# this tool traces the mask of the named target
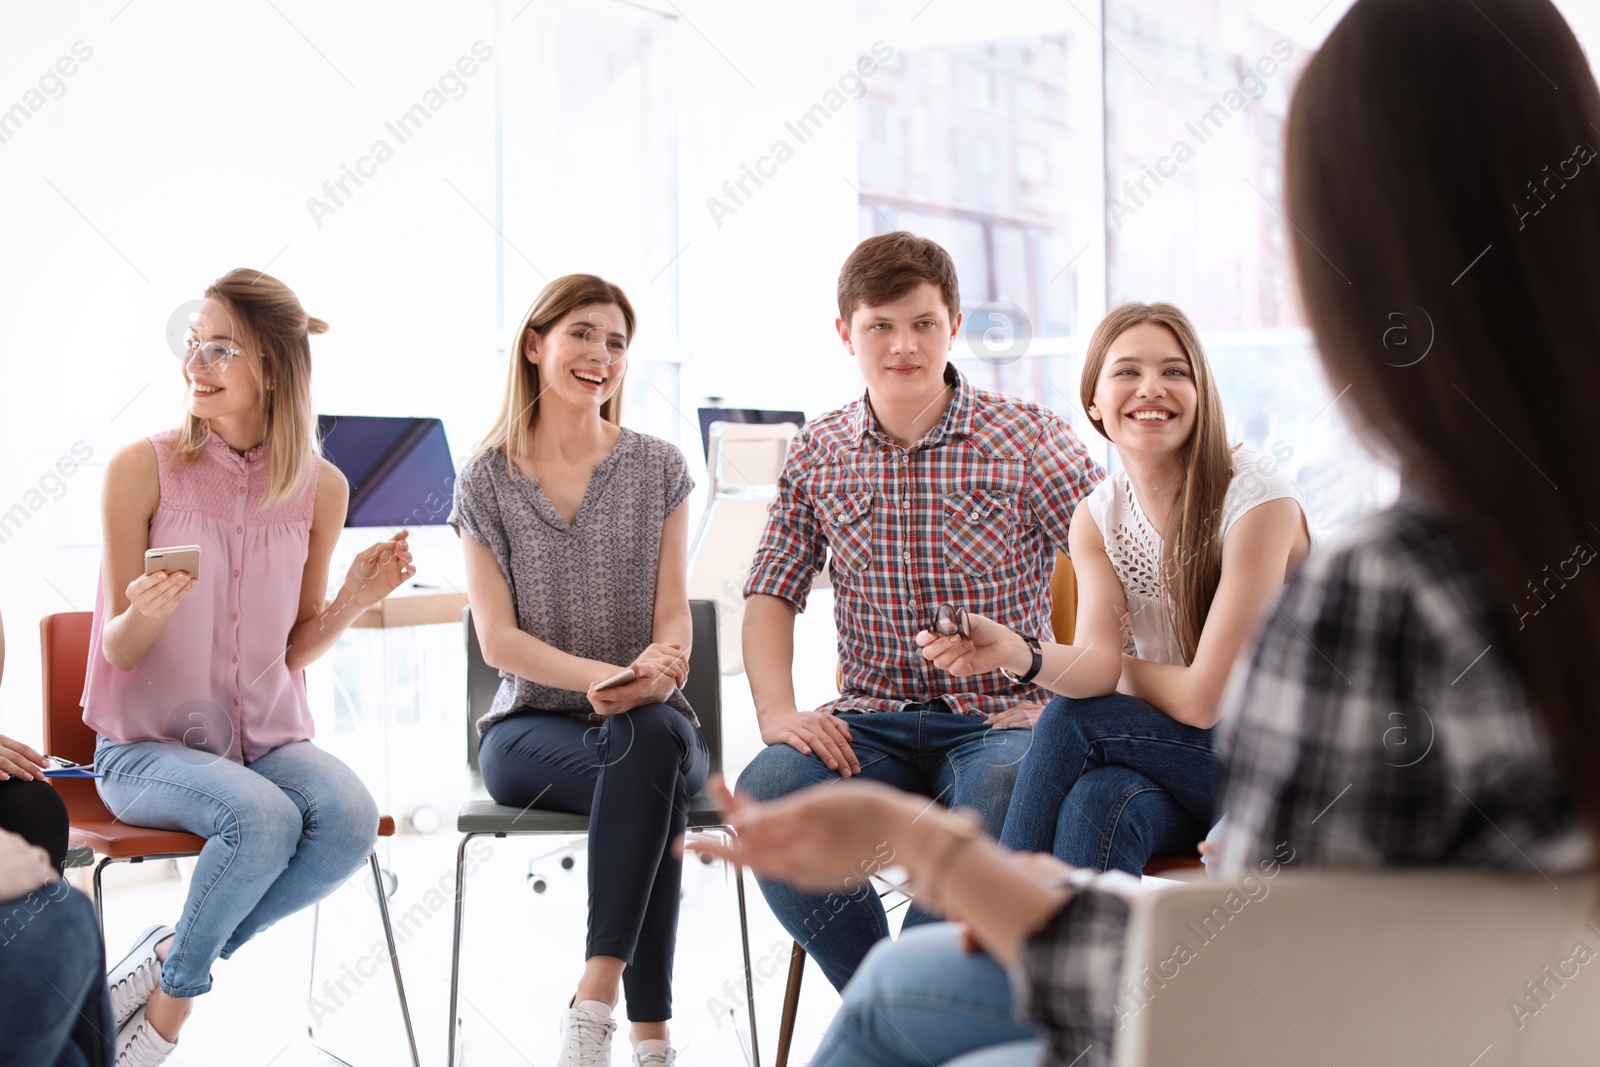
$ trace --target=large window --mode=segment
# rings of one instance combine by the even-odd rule
[[[966,322],[955,362],[978,385],[1034,397],[1066,413],[1077,386],[1073,340],[1098,319],[1102,287],[1098,198],[1100,39],[1092,25],[1065,8],[1033,13],[1039,33],[903,49],[872,84],[859,125],[860,223],[863,237],[903,228],[934,239],[950,251],[957,267]]]
[[[641,327],[631,353],[623,407],[631,427],[684,444],[693,443],[678,412],[678,306],[677,121],[673,61],[675,20],[668,15],[610,0],[542,0],[503,7],[502,49],[511,60],[503,65],[498,129],[504,240],[495,247],[505,301],[502,352],[519,318],[546,281],[563,273],[597,273],[621,286],[634,306]]]
[[[1322,374],[1298,299],[1292,269],[1294,233],[1282,215],[1284,126],[1294,82],[1314,51],[1316,24],[1275,4],[1193,0],[1175,6],[1152,0],[1113,0],[1106,10],[1107,289],[1111,306],[1125,300],[1171,300],[1194,320],[1216,371],[1232,438],[1262,452],[1301,482],[1313,524],[1325,531],[1387,502],[1396,490],[1395,475],[1360,446],[1337,399],[1342,382],[1330,389]],[[1337,21],[1338,11],[1319,17],[1324,29]]]
[[[1397,487],[1393,474],[1360,447],[1320,369],[1298,301],[1292,271],[1293,235],[1281,214],[1283,133],[1290,91],[1313,50],[1316,31],[1303,17],[1290,33],[1279,4],[1203,1],[1113,0],[1105,5],[1103,36],[1087,14],[1029,36],[907,49],[876,83],[860,124],[861,234],[906,227],[942,242],[957,260],[968,327],[956,363],[978,383],[1039,401],[1081,425],[1078,375],[1087,338],[1105,310],[1126,300],[1175,302],[1195,321],[1216,371],[1232,438],[1260,451],[1301,482],[1313,524],[1326,531],[1389,500]]]

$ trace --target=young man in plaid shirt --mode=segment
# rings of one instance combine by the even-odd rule
[[[838,283],[838,334],[868,383],[864,398],[807,422],[791,445],[769,520],[749,573],[743,640],[746,667],[766,748],[740,775],[739,788],[764,801],[819,783],[858,775],[977,812],[991,837],[1001,831],[1019,763],[1031,739],[1030,727],[1042,696],[1029,673],[1017,678],[998,672],[957,681],[924,659],[914,639],[943,603],[980,613],[1035,639],[1052,640],[1049,583],[1057,550],[1066,552],[1071,514],[1104,475],[1063,420],[1035,404],[973,388],[947,361],[961,323],[957,278],[949,253],[932,241],[900,231],[863,241],[846,261]],[[886,915],[868,881],[852,894],[815,895],[763,879],[762,892],[781,921],[841,991],[871,946],[888,933]],[[797,708],[792,678],[794,619],[826,554],[833,588],[842,674],[841,695],[812,712]],[[912,905],[907,925],[934,920]]]

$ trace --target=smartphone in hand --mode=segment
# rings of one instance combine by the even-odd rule
[[[637,674],[633,668],[629,667],[595,684],[594,689],[598,691],[628,684],[636,680]]]
[[[144,556],[145,564],[143,572],[147,575],[157,572],[165,572],[169,574],[179,571],[185,572],[193,579],[199,579],[199,573],[201,549],[199,545],[187,545],[147,549]]]

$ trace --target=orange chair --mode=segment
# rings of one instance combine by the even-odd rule
[[[1054,639],[1056,644],[1071,644],[1074,637],[1078,592],[1075,570],[1069,557],[1063,553],[1057,552],[1050,583],[1052,598],[1051,620]],[[776,1067],[787,1067],[807,953],[796,940],[792,946],[777,1044]],[[1175,855],[1152,856],[1143,872],[1150,875],[1166,875],[1179,870],[1201,868],[1199,856]]]
[[[95,732],[84,723],[81,699],[90,649],[92,615],[86,611],[50,615],[41,620],[40,631],[43,674],[44,744],[47,753],[85,764],[94,761]],[[105,807],[92,780],[53,778],[52,782],[67,805],[70,823],[69,842],[88,847],[102,858],[93,871],[93,904],[103,938],[103,871],[109,864],[191,856],[200,853],[206,839],[189,833],[133,826],[120,821]],[[375,851],[369,860],[414,1067],[421,1067],[401,973],[381,869]],[[396,827],[391,816],[380,816],[379,837],[393,836]],[[307,1031],[316,1042],[314,1026]]]

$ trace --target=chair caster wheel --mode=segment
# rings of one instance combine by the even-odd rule
[[[560,863],[561,869],[571,871],[575,865],[575,860],[573,856],[568,855],[561,858]]]
[[[384,898],[392,901],[398,889],[398,876],[392,871],[386,868],[380,868],[379,873],[383,888]],[[376,900],[378,895],[369,878],[366,887],[368,895]]]
[[[547,890],[548,886],[547,880],[544,876],[530,873],[527,878],[531,888],[537,894],[542,894]]]

